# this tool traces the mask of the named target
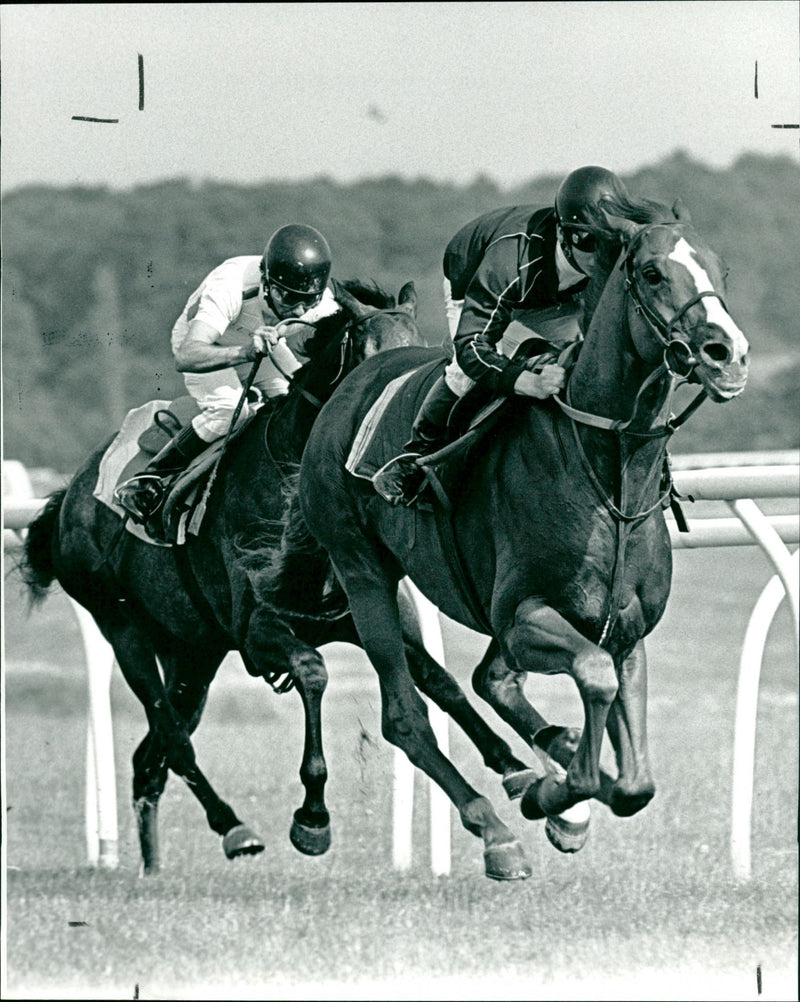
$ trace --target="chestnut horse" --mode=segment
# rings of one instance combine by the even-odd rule
[[[547,402],[515,400],[504,423],[476,448],[453,504],[449,531],[435,509],[389,507],[367,481],[351,475],[343,466],[362,421],[387,384],[425,362],[419,350],[396,351],[367,360],[339,385],[313,427],[301,464],[298,502],[309,531],[330,555],[362,643],[381,683],[383,734],[447,792],[466,829],[483,839],[486,875],[513,880],[531,873],[521,845],[485,797],[471,787],[438,747],[407,663],[397,602],[397,582],[406,575],[447,616],[493,639],[472,680],[476,690],[528,742],[552,752],[566,768],[532,782],[521,800],[524,816],[551,818],[600,793],[618,816],[641,810],[655,794],[646,743],[646,665],[644,641],[663,615],[671,585],[671,547],[663,512],[669,495],[660,482],[669,436],[705,397],[721,403],[741,394],[747,378],[747,341],[724,305],[725,270],[716,253],[698,236],[681,204],[608,202],[597,216],[598,267],[586,295],[591,318],[563,396]],[[523,679],[530,673],[568,673],[574,680],[584,707],[585,726],[570,753],[551,749],[552,730],[522,695]],[[675,389],[685,382],[700,384],[698,395],[678,419],[670,413]],[[619,775],[614,780],[600,773],[599,756],[606,729],[615,751]],[[399,451],[410,429],[399,427],[394,432]]]

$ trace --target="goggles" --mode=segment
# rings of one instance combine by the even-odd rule
[[[571,248],[584,253],[594,253],[596,248],[596,240],[595,235],[587,231],[568,228],[564,228],[563,232]]]
[[[304,306],[306,309],[310,309],[318,303],[322,297],[322,293],[300,293],[285,288],[270,278],[267,283],[267,287],[269,295],[276,304],[286,309],[293,309],[300,305]]]

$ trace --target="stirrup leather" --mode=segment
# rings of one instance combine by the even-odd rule
[[[114,500],[129,513],[136,523],[143,524],[159,511],[166,497],[167,490],[162,477],[155,474],[143,473],[135,476],[117,486],[114,492]]]

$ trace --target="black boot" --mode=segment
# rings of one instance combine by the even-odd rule
[[[373,483],[377,491],[393,506],[401,505],[410,506],[419,496],[426,483],[424,469],[417,464],[417,458],[434,453],[448,443],[450,436],[448,420],[453,407],[459,398],[447,385],[442,375],[431,387],[417,415],[412,430],[412,438],[407,442],[401,455],[393,459],[374,475]]]
[[[157,513],[165,498],[169,482],[179,473],[184,471],[192,460],[202,453],[210,445],[199,437],[190,423],[183,428],[153,459],[142,472],[118,486],[115,492],[115,500],[140,524],[145,523]]]

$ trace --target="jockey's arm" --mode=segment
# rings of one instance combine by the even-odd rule
[[[210,325],[201,320],[194,319],[185,338],[173,351],[178,371],[183,372],[201,373],[221,370],[255,360],[260,348],[257,338],[243,345],[225,346],[215,343],[219,335],[218,331]]]

